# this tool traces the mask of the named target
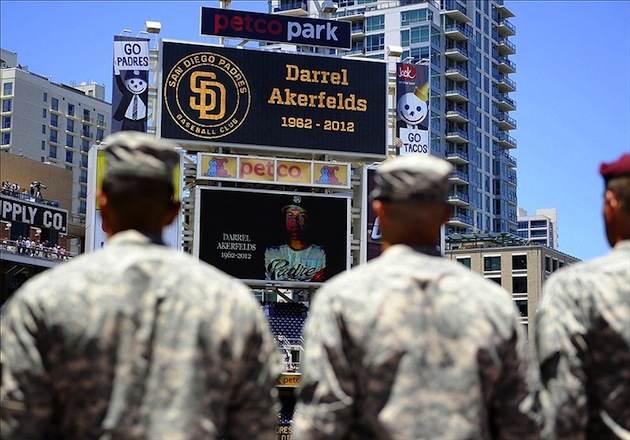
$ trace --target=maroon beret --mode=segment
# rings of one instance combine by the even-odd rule
[[[625,152],[618,160],[608,163],[602,163],[600,166],[600,173],[603,178],[607,181],[615,177],[626,175],[630,176],[630,154]]]

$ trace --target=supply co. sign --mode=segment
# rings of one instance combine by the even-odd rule
[[[351,49],[351,26],[350,22],[284,16],[243,11],[201,7],[201,34],[274,42],[281,42],[299,45],[305,45],[347,49]]]

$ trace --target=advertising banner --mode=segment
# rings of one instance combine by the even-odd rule
[[[368,261],[381,255],[381,233],[379,225],[379,220],[373,212],[369,196],[374,188],[374,178],[376,171],[376,167],[366,167],[364,170],[364,186],[365,190],[364,197],[364,223],[363,256],[362,261]]]
[[[351,49],[351,22],[307,18],[214,8],[201,7],[201,34],[244,39],[286,43],[298,45],[305,45],[347,49]]]
[[[337,188],[350,188],[351,168],[349,163],[312,161],[292,159],[284,159],[263,157],[198,153],[197,180],[230,180],[248,182],[271,183],[275,184]]]
[[[214,187],[197,187],[195,213],[194,253],[202,260],[233,276],[252,284],[300,285],[323,282],[349,268],[350,200],[348,196],[250,190]]]
[[[149,59],[149,39],[123,36],[114,36],[114,45],[113,68],[114,72],[112,95],[112,110],[111,132],[129,130],[146,132],[147,126],[149,73],[150,66]]]
[[[29,226],[45,229],[50,229],[60,233],[67,233],[68,221],[68,212],[65,210],[4,195],[0,195],[0,220],[7,222],[28,224]]]
[[[161,136],[191,144],[226,146],[240,146],[263,149],[284,149],[293,151],[332,152],[360,157],[369,156],[384,157],[386,150],[386,64],[378,61],[346,59],[330,57],[222,47],[164,41],[162,47]]]
[[[87,201],[86,229],[85,242],[86,252],[95,251],[104,247],[107,240],[107,236],[103,229],[101,213],[97,202],[96,197],[102,186],[103,176],[108,164],[106,157],[103,151],[95,147],[90,150],[89,155],[88,179],[89,187]],[[181,249],[181,221],[180,216],[171,224],[164,228],[162,238],[165,245],[177,249]],[[181,160],[180,165],[174,169],[173,176],[173,185],[174,189],[173,196],[174,200],[181,201],[182,185]]]
[[[428,155],[430,151],[429,124],[430,117],[429,112],[429,93],[430,87],[429,66],[412,64],[398,63],[396,81],[397,111],[397,136],[400,141],[400,155]]]

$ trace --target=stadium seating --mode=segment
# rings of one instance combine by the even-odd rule
[[[263,308],[268,318],[271,330],[276,337],[283,336],[290,339],[299,339],[302,335],[302,328],[306,318],[307,312],[307,307],[299,303],[283,303],[275,302],[263,304]]]

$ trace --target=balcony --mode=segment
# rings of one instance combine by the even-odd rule
[[[517,164],[516,159],[506,151],[505,151],[501,149],[495,149],[493,152],[497,158],[499,158],[506,162],[507,166],[511,168],[516,168]]]
[[[469,215],[459,214],[455,214],[448,220],[447,225],[457,227],[468,227],[472,225],[472,217]]]
[[[506,176],[506,181],[511,184],[516,185],[517,183],[517,175],[515,170],[509,170]]]
[[[468,193],[461,191],[451,191],[448,195],[447,201],[452,204],[458,206],[469,206],[469,197]]]
[[[444,35],[449,38],[459,41],[464,41],[473,37],[472,30],[467,25],[461,24],[447,24],[444,30]]]
[[[447,148],[445,156],[446,159],[453,163],[461,165],[468,163],[469,157],[467,151],[455,148]]]
[[[463,102],[468,100],[468,93],[466,88],[460,87],[447,87],[445,94],[446,98],[456,102]]]
[[[356,9],[352,9],[339,11],[333,15],[336,19],[342,18],[346,21],[363,20],[365,12],[366,12],[366,8],[360,8]]]
[[[496,96],[494,97],[498,100],[497,105],[497,107],[502,111],[514,111],[516,108],[515,102],[510,98],[506,95],[498,93],[494,95]]]
[[[452,143],[459,144],[463,144],[468,142],[468,135],[466,131],[461,129],[453,128],[447,128],[447,131],[445,135],[445,140]]]
[[[355,40],[362,40],[364,36],[365,32],[364,25],[363,23],[357,23],[352,25],[351,29],[352,35],[352,39]]]
[[[505,18],[512,17],[515,15],[504,3],[504,0],[496,0],[494,5],[493,6],[497,13],[501,15],[501,16]]]
[[[500,19],[496,25],[496,28],[499,34],[503,36],[511,36],[515,35],[516,31],[514,26],[509,20],[505,19]]]
[[[508,149],[512,148],[516,148],[517,144],[516,140],[504,132],[496,132],[494,133],[498,140],[498,144],[503,148]]]
[[[460,82],[468,80],[468,72],[465,67],[453,66],[448,66],[445,72],[445,77],[450,80]]]
[[[498,52],[502,55],[511,55],[515,53],[516,52],[516,48],[514,44],[506,38],[500,38],[496,44]]]
[[[279,5],[273,8],[273,13],[278,13],[283,15],[296,16],[308,16],[308,1],[280,1]]]
[[[445,15],[455,20],[462,22],[468,22],[471,20],[467,15],[466,7],[462,5],[458,2],[454,0],[445,0],[443,9],[441,12]]]
[[[498,81],[497,86],[498,90],[502,92],[512,92],[516,90],[516,86],[515,82],[505,75],[500,74],[493,77]]]
[[[445,55],[446,57],[455,61],[460,62],[468,60],[468,54],[467,50],[462,47],[454,46],[452,47],[447,47],[445,50]]]
[[[498,65],[498,70],[503,73],[514,73],[516,70],[515,64],[506,57],[500,56],[499,56],[496,61]]]
[[[498,115],[494,115],[497,117],[498,121],[498,125],[499,129],[504,130],[512,130],[516,129],[517,125],[515,120],[504,113],[499,113]]]
[[[458,123],[464,123],[468,122],[468,118],[467,111],[459,109],[454,108],[452,109],[447,109],[446,115],[446,119],[451,122]]]

